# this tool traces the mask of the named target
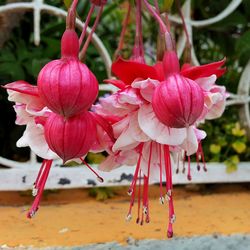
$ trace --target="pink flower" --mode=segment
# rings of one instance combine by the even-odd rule
[[[138,199],[138,210],[136,221],[141,224],[150,221],[149,211],[148,186],[151,180],[156,180],[160,182],[160,203],[169,202],[169,215],[168,236],[172,237],[173,231],[172,226],[175,220],[173,201],[172,170],[173,157],[177,163],[177,171],[179,171],[179,162],[187,157],[188,161],[187,179],[191,179],[190,155],[196,154],[197,168],[200,169],[200,159],[203,163],[204,171],[206,169],[201,141],[206,136],[205,132],[196,128],[197,124],[203,119],[212,115],[212,106],[219,105],[217,115],[223,110],[221,103],[225,102],[224,88],[215,84],[216,76],[220,76],[225,71],[221,67],[224,61],[203,66],[193,67],[186,65],[180,70],[178,60],[172,53],[165,55],[165,62],[158,62],[155,66],[151,66],[130,60],[126,61],[120,58],[112,64],[112,70],[119,80],[105,80],[121,89],[118,92],[104,98],[100,98],[100,103],[94,106],[94,111],[109,120],[113,128],[115,140],[107,158],[100,166],[100,170],[109,171],[122,165],[136,165],[134,177],[128,192],[132,196],[129,211],[126,217],[129,221],[132,217],[132,208],[135,202],[136,192]],[[168,110],[179,118],[173,122],[176,124],[172,127],[173,118],[169,117],[167,122],[162,121],[162,116],[155,112],[154,101],[162,102],[160,107],[166,116],[171,116],[166,111],[166,105],[170,105]],[[185,106],[178,102],[182,97]],[[163,181],[166,181],[166,187],[163,189]],[[197,97],[193,99],[194,90]],[[163,96],[168,92],[168,97]],[[172,98],[172,103],[167,102]]]
[[[21,125],[27,125],[22,137],[18,140],[17,145],[19,147],[29,146],[36,154],[44,159],[33,188],[33,194],[35,198],[34,202],[27,215],[29,219],[35,214],[38,209],[43,190],[50,171],[53,159],[62,158],[64,162],[78,157],[92,172],[97,175],[98,180],[103,181],[101,177],[83,160],[88,151],[95,147],[102,141],[101,149],[110,149],[110,144],[113,140],[113,132],[109,124],[103,118],[98,115],[88,111],[83,112],[78,115],[66,118],[54,113],[45,106],[38,93],[37,87],[29,84],[23,81],[18,81],[3,86],[7,89],[9,96],[9,100],[16,103],[14,107],[17,114],[16,124]]]

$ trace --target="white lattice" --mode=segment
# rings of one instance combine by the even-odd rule
[[[103,184],[96,183],[91,174],[86,168],[79,167],[73,168],[64,168],[60,167],[60,161],[56,161],[52,170],[46,188],[62,188],[83,187],[97,185],[128,185],[134,170],[134,167],[125,167],[115,170],[112,174],[102,173],[105,180]],[[30,161],[23,163],[17,162],[0,157],[0,164],[10,168],[0,170],[0,190],[23,190],[31,188],[40,164],[37,162],[35,154],[31,154]],[[215,163],[211,163],[207,165],[209,171],[203,174],[193,170],[193,183],[235,182],[243,182],[250,181],[250,163],[239,163],[238,171],[227,175],[224,164]],[[40,42],[40,28],[41,12],[45,12],[59,17],[66,18],[67,12],[63,10],[46,4],[41,0],[35,0],[31,2],[12,3],[0,7],[0,12],[16,10],[22,10],[33,11],[34,15],[34,43],[38,46]],[[249,95],[250,81],[250,60],[241,76],[237,94],[230,93],[230,98],[227,102],[227,105],[240,105],[240,114],[244,124],[248,129],[250,135],[250,124],[249,105],[250,99]],[[240,4],[242,0],[233,0],[223,11],[213,18],[198,21],[191,19],[191,0],[186,0],[183,6],[183,12],[192,45],[193,27],[204,27],[220,21],[232,13]],[[92,40],[93,44],[96,48],[103,60],[109,77],[111,77],[110,69],[112,61],[105,47],[96,34],[94,34]],[[184,50],[186,41],[186,37],[184,31],[177,42],[177,50],[178,56],[181,56]],[[185,175],[180,174],[176,175],[174,173],[173,182],[176,184],[183,184],[188,182]],[[100,90],[115,91],[115,87],[101,83]],[[170,21],[179,24],[183,23],[178,16],[169,16]],[[192,61],[195,65],[199,65],[194,49],[191,50]],[[77,28],[82,29],[84,23],[77,19]],[[86,32],[89,34],[91,30],[89,27]]]

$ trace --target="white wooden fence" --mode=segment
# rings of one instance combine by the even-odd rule
[[[101,172],[102,177],[104,177],[104,183],[97,182],[91,172],[85,166],[63,168],[60,161],[55,161],[46,185],[46,189],[63,188],[74,188],[79,187],[102,186],[128,185],[132,179],[134,168],[132,167],[124,166],[110,173]],[[22,163],[0,157],[0,164],[7,168],[0,169],[0,190],[22,190],[31,189],[39,169],[40,165],[37,161],[35,155],[31,153],[30,161]],[[238,171],[228,174],[226,171],[226,165],[219,163],[207,163],[208,172],[197,171],[195,166],[191,164],[192,168],[192,183],[209,183],[250,182],[250,162],[239,163]],[[40,28],[41,12],[45,12],[65,19],[67,13],[63,10],[46,4],[41,0],[34,0],[31,2],[24,2],[12,3],[0,6],[0,13],[14,11],[33,11],[34,15],[34,43],[38,46],[40,42]],[[247,130],[249,139],[250,139],[250,119],[249,106],[250,98],[249,94],[250,84],[250,59],[243,72],[238,87],[238,94],[231,93],[227,103],[228,106],[233,105],[238,105],[242,123]],[[204,20],[191,20],[191,0],[186,0],[183,6],[183,12],[192,44],[192,27],[205,27],[220,21],[229,15],[241,4],[241,0],[234,0],[220,13],[215,17]],[[111,77],[110,70],[112,62],[105,46],[95,33],[91,41],[98,51],[104,62],[106,67],[108,76]],[[184,31],[177,42],[177,48],[178,56],[181,56],[185,47],[186,37]],[[174,174],[173,179],[174,184],[183,184],[190,183],[184,174]],[[177,16],[170,16],[169,20],[180,25],[182,20]],[[114,91],[114,87],[104,84],[99,86],[101,90]],[[199,65],[194,49],[192,49],[192,61],[195,65]],[[81,29],[84,23],[77,19],[77,27]],[[88,27],[87,34],[92,30]]]

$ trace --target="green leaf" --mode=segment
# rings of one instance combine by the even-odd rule
[[[231,173],[236,171],[237,170],[237,166],[239,162],[240,161],[238,156],[236,155],[231,156],[228,160],[227,160],[224,162],[227,168],[226,169],[227,173]]]
[[[68,10],[71,5],[72,1],[73,0],[64,0],[64,5],[65,5]]]
[[[236,51],[240,56],[247,53],[248,57],[250,57],[250,31],[245,32],[237,41],[236,44]]]
[[[241,137],[245,135],[246,133],[245,129],[241,129],[240,125],[238,122],[236,123],[234,128],[232,128],[232,135],[239,137]]]
[[[211,144],[210,147],[210,152],[214,154],[219,154],[221,150],[221,146],[217,144]]]
[[[233,143],[232,146],[235,151],[239,154],[243,153],[243,151],[244,153],[246,149],[246,145],[245,143],[240,141],[237,141]]]

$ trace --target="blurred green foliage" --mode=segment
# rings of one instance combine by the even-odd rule
[[[0,84],[22,79],[35,84],[38,72],[48,61],[60,57],[60,39],[65,27],[65,20],[46,14],[42,14],[41,37],[41,44],[37,48],[33,43],[33,17],[31,13],[26,13],[22,18],[17,28],[12,29],[10,37],[0,52]],[[193,36],[195,49],[199,60],[202,64],[214,61],[227,57],[227,73],[217,82],[226,86],[229,92],[236,93],[239,80],[242,70],[250,57],[250,0],[244,0],[234,13],[218,23],[204,28],[194,28]],[[245,132],[239,125],[238,107],[229,107],[222,118],[202,124],[201,128],[205,130],[208,135],[203,144],[207,161],[218,161],[227,163],[229,172],[235,171],[238,161],[250,161],[250,144],[246,137]],[[19,126],[14,126],[15,115],[10,103],[6,99],[6,92],[0,88],[0,110],[1,114],[0,125],[0,155],[14,159],[25,160],[28,156],[28,149],[15,149],[15,142],[22,134],[23,128]],[[126,9],[126,1],[118,0],[109,1],[104,10],[100,24],[97,29],[97,33],[112,56],[118,44],[123,19]],[[211,0],[192,0],[192,14],[194,19],[201,20],[215,16],[223,10],[232,1],[228,0],[215,1]],[[143,14],[144,30],[145,50],[147,61],[154,62],[155,56],[156,39],[158,31],[157,25],[148,14]],[[87,52],[86,63],[95,74],[100,82],[107,77],[105,67],[96,49],[91,45]],[[125,46],[123,52],[123,57],[129,57],[133,43],[134,29],[132,16],[125,39]],[[77,12],[82,19],[86,17],[90,2],[86,0],[80,0]],[[171,13],[177,12],[175,2],[171,0],[163,0],[159,2],[161,9],[166,10],[172,5]],[[66,9],[70,2],[69,0],[47,0],[46,3]],[[96,157],[90,155],[89,162],[96,162],[100,160],[100,155]],[[175,30],[177,35],[181,33],[181,26]],[[95,20],[93,16],[91,23]]]

